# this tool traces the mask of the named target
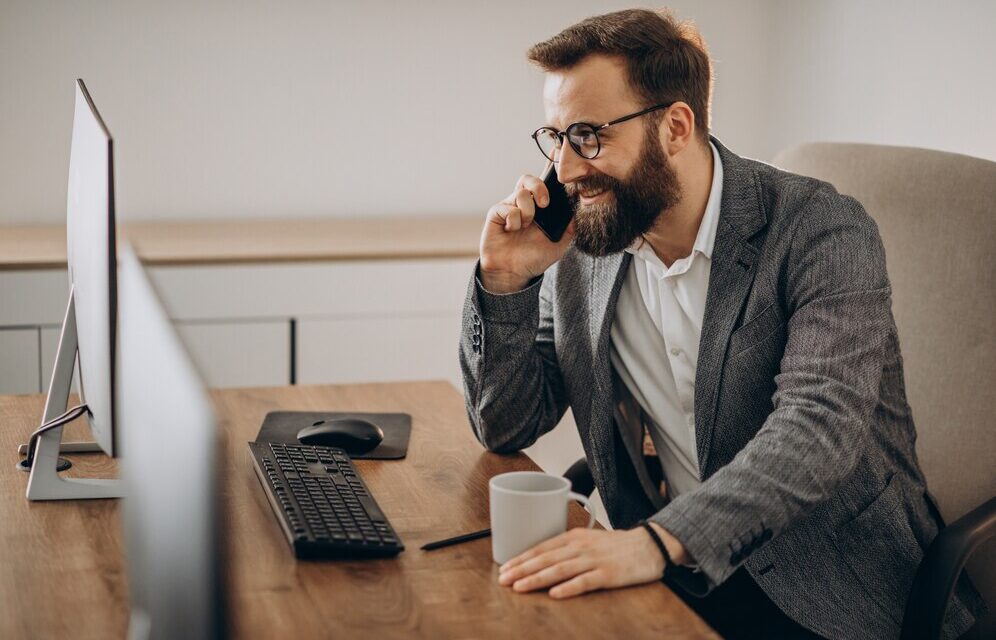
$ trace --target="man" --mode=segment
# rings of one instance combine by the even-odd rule
[[[492,452],[517,452],[554,427],[570,405],[613,531],[573,530],[534,547],[500,568],[500,583],[521,592],[545,588],[555,598],[658,580],[664,574],[679,594],[724,636],[879,638],[897,637],[908,591],[921,556],[940,525],[914,452],[915,429],[908,408],[883,250],[876,226],[858,202],[822,183],[734,155],[707,132],[712,64],[696,30],[664,13],[636,10],[589,18],[531,49],[528,56],[547,73],[543,99],[548,123],[533,135],[575,204],[575,218],[561,242],[551,243],[532,221],[550,195],[536,176],[522,175],[510,197],[490,209],[481,239],[480,261],[467,295],[460,353],[469,416],[477,438]],[[970,626],[981,601],[964,581],[947,612],[945,635],[955,636]],[[642,456],[646,431],[665,472],[666,492],[659,491]]]

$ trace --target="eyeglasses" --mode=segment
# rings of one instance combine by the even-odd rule
[[[598,132],[615,125],[661,109],[666,109],[675,102],[669,102],[656,105],[611,121],[601,125],[594,125],[587,123],[579,122],[569,125],[565,131],[559,131],[551,127],[541,127],[532,133],[532,137],[545,157],[552,162],[559,162],[559,155],[565,137],[576,153],[584,159],[595,159],[601,150],[601,143]]]

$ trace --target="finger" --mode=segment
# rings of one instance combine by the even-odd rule
[[[488,222],[495,224],[503,228],[507,227],[509,217],[516,209],[515,205],[502,202],[496,205],[491,208],[488,213]]]
[[[586,573],[593,569],[595,565],[593,560],[589,557],[577,557],[547,567],[539,572],[516,581],[513,585],[513,590],[521,593],[550,587],[564,582]]]
[[[527,560],[537,556],[545,552],[564,545],[570,540],[571,530],[547,540],[533,547],[505,563],[500,568],[501,573],[516,566]]]
[[[525,188],[517,190],[515,199],[517,208],[519,209],[523,226],[527,226],[532,223],[535,213],[535,204],[533,194]]]
[[[507,570],[499,573],[499,585],[509,585],[524,577],[531,575],[558,563],[575,557],[579,554],[579,550],[571,546],[562,546],[541,554]]]
[[[517,207],[512,207],[507,210],[505,218],[505,224],[504,228],[506,232],[517,231],[520,229],[522,224],[521,217],[521,210]]]
[[[529,191],[532,195],[535,201],[540,207],[546,207],[549,203],[549,192],[544,182],[539,178],[533,175],[526,174],[520,177],[516,187],[516,193],[521,189]]]
[[[552,598],[560,599],[572,597],[596,590],[604,586],[605,581],[604,576],[600,569],[594,569],[581,574],[569,580],[550,589],[549,594]]]

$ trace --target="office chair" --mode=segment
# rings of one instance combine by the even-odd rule
[[[811,143],[784,150],[773,163],[789,171],[829,181],[842,193],[857,198],[877,223],[884,243],[893,294],[893,306],[905,367],[907,393],[918,433],[917,452],[930,492],[947,524],[927,549],[911,588],[901,633],[902,640],[939,638],[944,615],[957,578],[965,567],[991,610],[963,637],[967,639],[996,637],[996,424],[996,393],[992,392],[996,375],[996,258],[996,163],[951,153],[913,148],[861,144]],[[584,458],[565,472],[578,493],[590,493],[595,486]]]

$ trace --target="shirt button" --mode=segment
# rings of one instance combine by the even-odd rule
[[[681,352],[680,349],[676,348],[671,348],[670,352],[672,356],[679,356]]]

